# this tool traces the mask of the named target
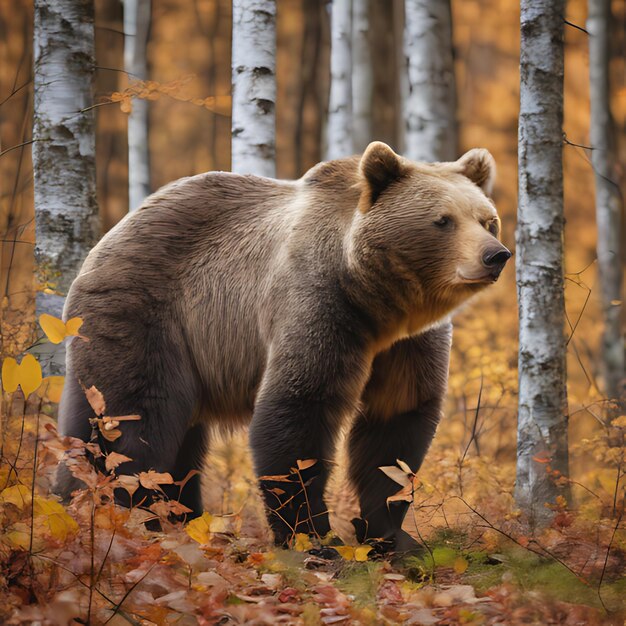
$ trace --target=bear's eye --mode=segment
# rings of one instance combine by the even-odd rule
[[[499,230],[497,220],[493,220],[489,222],[486,225],[487,230],[495,237],[497,237]]]
[[[439,227],[446,227],[452,224],[452,220],[450,217],[446,216],[442,216],[442,217],[435,221],[434,224]]]

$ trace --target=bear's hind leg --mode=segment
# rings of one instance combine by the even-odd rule
[[[197,472],[187,480],[183,487],[176,492],[170,495],[192,511],[184,516],[187,520],[201,515],[203,511],[201,492],[201,480],[205,457],[208,448],[209,438],[209,429],[207,424],[197,423],[190,427],[186,434],[178,454],[173,472],[174,481],[182,481],[193,471]]]
[[[94,412],[87,400],[84,392],[69,366],[65,378],[65,382],[59,410],[58,431],[59,435],[73,437],[86,442],[90,441],[92,434],[92,429],[90,418],[95,417]],[[76,490],[84,488],[85,484],[74,476],[62,460],[58,467],[53,491],[65,501],[69,500],[71,493]]]

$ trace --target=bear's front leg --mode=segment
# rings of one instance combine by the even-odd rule
[[[275,356],[268,365],[256,402],[250,432],[250,441],[255,467],[265,502],[269,522],[278,545],[289,545],[296,533],[304,533],[322,539],[330,530],[328,510],[324,501],[324,492],[335,449],[336,436],[344,417],[354,410],[367,378],[367,363],[360,350],[353,344],[336,339],[334,333],[326,328],[320,345],[311,346],[311,336],[289,335],[271,351]]]
[[[411,502],[401,501],[387,502],[387,498],[397,493],[402,487],[382,472],[379,467],[396,465],[397,460],[404,461],[414,472],[419,469],[434,435],[440,418],[446,388],[451,334],[451,325],[445,325],[418,336],[398,342],[385,352],[378,355],[374,361],[371,377],[363,394],[362,410],[353,425],[349,435],[350,478],[357,490],[361,508],[361,518],[353,521],[359,542],[374,542],[382,551],[409,552],[419,550],[419,544],[401,528]]]

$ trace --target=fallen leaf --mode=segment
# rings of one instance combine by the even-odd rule
[[[18,484],[5,488],[0,494],[0,501],[7,503],[12,503],[20,509],[22,509],[31,502],[31,488],[22,484]]]
[[[355,548],[354,553],[354,557],[355,561],[360,562],[364,562],[368,560],[368,556],[373,547],[368,545],[362,545],[364,546],[359,546]]]
[[[345,546],[332,546],[340,555],[343,559],[349,561],[353,560],[355,555],[355,551],[353,547],[344,545]]]
[[[201,544],[205,544],[209,543],[211,535],[211,523],[213,516],[207,512],[204,512],[201,516],[189,522],[185,528],[186,533],[195,541]]]
[[[293,548],[295,551],[302,552],[312,549],[313,546],[308,535],[304,533],[296,533],[293,544]]]
[[[77,533],[79,529],[77,522],[69,515],[65,509],[59,502],[41,497],[36,496],[34,500],[34,513],[37,517],[40,524],[43,524],[52,538],[61,541],[65,541],[69,536]]]
[[[468,568],[469,564],[467,560],[463,557],[459,556],[454,561],[453,568],[455,573],[459,574],[463,574]]]

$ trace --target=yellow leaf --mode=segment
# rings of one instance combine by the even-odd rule
[[[313,546],[308,535],[304,533],[296,533],[293,548],[295,551],[302,552],[312,549]]]
[[[83,323],[83,319],[79,317],[75,317],[70,319],[65,323],[66,331],[66,336],[73,336],[77,335],[79,330]]]
[[[189,522],[185,529],[188,535],[195,541],[201,544],[205,544],[209,543],[211,535],[211,524],[213,516],[207,512],[204,512],[201,516]]]
[[[39,394],[43,397],[45,396],[50,402],[59,403],[61,399],[62,392],[64,385],[64,376],[50,376],[44,378],[42,386],[39,390]]]
[[[36,391],[41,384],[42,380],[42,374],[40,365],[34,356],[27,354],[22,360],[20,367],[20,385],[25,396],[28,397],[32,392]]]
[[[210,523],[210,531],[213,533],[223,533],[227,531],[227,527],[226,518],[219,516],[213,516],[213,517]]]
[[[621,415],[616,418],[612,420],[611,424],[615,427],[624,428],[626,428],[626,415]]]
[[[25,524],[19,523],[14,526],[14,529],[3,534],[3,541],[14,548],[20,548],[26,550],[30,547],[30,530]]]
[[[62,342],[66,335],[66,325],[62,320],[51,315],[43,313],[39,318],[39,322],[41,327],[48,338],[52,343],[57,344]]]
[[[340,554],[343,559],[349,561],[354,560],[355,556],[355,550],[353,547],[344,545],[345,546],[333,546],[336,551]]]
[[[31,489],[25,485],[21,484],[15,485],[4,489],[0,494],[0,500],[5,503],[12,503],[20,509],[23,509],[31,500]]]
[[[356,547],[354,551],[354,555],[355,561],[360,562],[364,562],[368,560],[368,556],[369,552],[373,549],[372,546],[364,545]]]
[[[21,386],[23,393],[26,398],[41,385],[42,379],[41,368],[34,356],[27,354],[19,365],[13,358],[9,357],[3,362],[2,371],[3,387],[8,392],[12,392],[16,390],[18,385]]]
[[[10,393],[16,391],[19,383],[18,375],[19,373],[19,367],[15,359],[11,357],[7,357],[4,361],[2,367],[2,382],[4,390]]]
[[[69,536],[77,533],[79,528],[75,520],[70,516],[59,502],[39,497],[35,497],[34,502],[34,513],[47,529],[49,535],[53,538],[60,541],[65,541]]]
[[[467,570],[469,565],[468,561],[464,558],[459,556],[454,561],[453,568],[456,574],[463,574]]]

